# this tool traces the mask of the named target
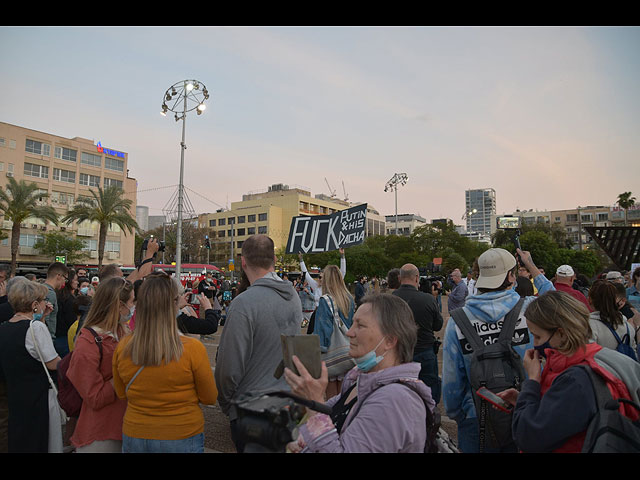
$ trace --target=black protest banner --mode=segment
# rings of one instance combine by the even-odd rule
[[[286,252],[287,254],[298,253],[315,253],[331,251],[359,244],[364,241],[367,204],[363,204],[343,210],[330,215],[312,216],[299,216],[292,218]]]

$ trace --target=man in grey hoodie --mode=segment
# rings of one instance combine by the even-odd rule
[[[274,374],[282,359],[280,334],[293,335],[301,333],[302,311],[301,302],[291,282],[284,282],[275,272],[274,242],[267,235],[253,235],[244,242],[242,250],[242,269],[246,274],[251,286],[233,300],[228,310],[227,317],[219,344],[214,375],[218,391],[218,403],[224,413],[229,416],[233,441],[240,453],[245,448],[238,434],[236,425],[237,415],[233,402],[244,396],[255,396],[277,390],[290,390],[284,378],[275,379]]]

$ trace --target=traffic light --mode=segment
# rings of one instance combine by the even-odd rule
[[[205,235],[205,248],[210,249],[211,247],[209,237],[208,235]]]

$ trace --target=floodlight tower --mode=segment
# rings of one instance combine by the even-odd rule
[[[403,186],[407,183],[408,177],[406,173],[395,173],[393,177],[386,183],[384,190],[386,192],[390,190],[395,190],[395,223],[396,227],[395,230],[397,236],[398,234],[398,215],[397,200],[397,196],[398,184]]]

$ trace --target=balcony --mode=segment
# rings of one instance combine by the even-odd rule
[[[21,255],[38,255],[39,252],[34,248],[33,247],[23,246],[19,246],[18,253]]]

